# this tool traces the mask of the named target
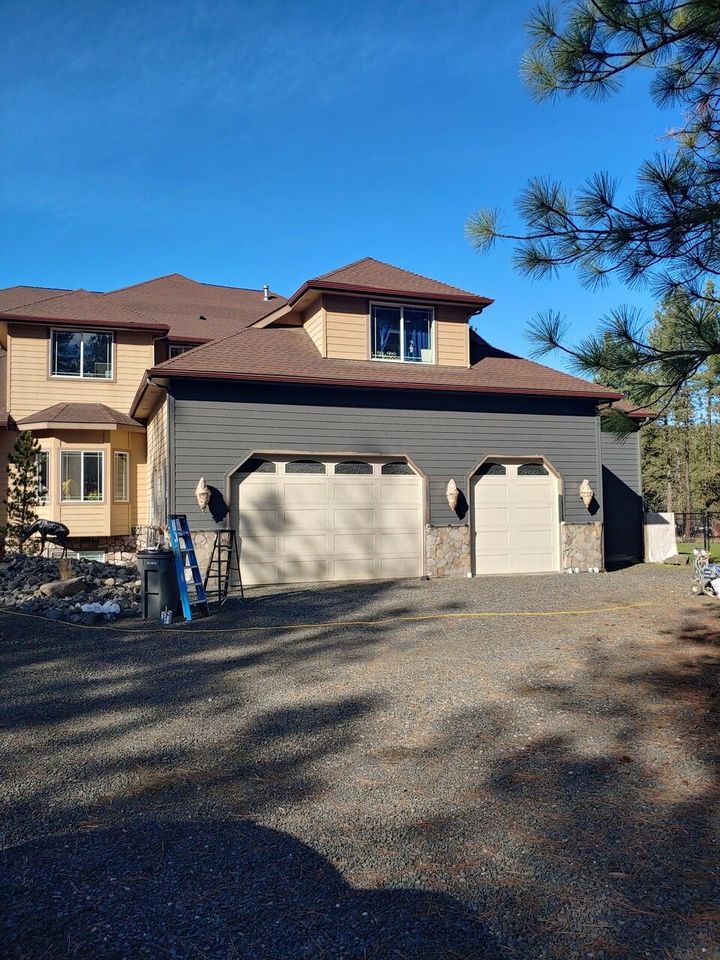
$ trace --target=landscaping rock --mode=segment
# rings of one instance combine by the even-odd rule
[[[688,564],[690,560],[690,556],[686,554],[678,554],[668,558],[664,562],[665,564],[672,565],[683,566]]]
[[[40,584],[39,591],[43,596],[50,597],[64,597],[74,595],[82,591],[86,585],[83,577],[77,577],[67,580],[61,580]]]
[[[119,617],[137,616],[141,610],[138,601],[140,583],[136,565],[118,565],[77,558],[69,565],[66,561],[30,555],[10,554],[0,561],[0,607],[6,607],[54,620],[82,622],[83,617],[81,609],[82,605],[113,603],[119,607],[119,613],[101,614],[98,623]],[[73,573],[70,579],[62,579],[63,573]]]

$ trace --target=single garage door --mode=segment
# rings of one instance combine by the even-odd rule
[[[539,461],[523,462],[502,461],[485,463],[474,479],[473,489],[474,541],[474,570],[478,574],[553,572],[559,570],[559,529],[558,486],[556,477]]]
[[[406,462],[340,458],[257,458],[245,463],[234,479],[233,496],[234,523],[241,539],[241,571],[245,585],[298,582],[416,577],[422,575],[422,480]]]

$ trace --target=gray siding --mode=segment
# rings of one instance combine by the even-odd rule
[[[604,531],[605,539],[605,556],[607,561],[630,559],[642,559],[643,553],[642,518],[642,498],[640,436],[638,431],[622,440],[607,432],[601,432],[601,451],[603,467],[603,486],[606,518]]]
[[[251,451],[348,452],[382,455],[408,455],[429,479],[430,522],[437,524],[459,522],[446,503],[445,486],[452,477],[467,497],[467,477],[477,462],[487,455],[527,456],[544,455],[559,470],[565,485],[564,519],[575,523],[602,519],[602,510],[591,517],[576,492],[584,476],[600,491],[596,416],[593,403],[586,401],[417,394],[396,391],[344,390],[325,388],[199,383],[175,382],[171,388],[175,401],[173,438],[176,510],[187,513],[193,527],[207,526],[208,517],[198,510],[193,494],[200,475],[224,494],[226,474]]]

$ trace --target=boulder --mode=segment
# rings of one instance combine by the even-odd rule
[[[44,596],[49,597],[62,597],[74,595],[82,591],[86,586],[84,577],[75,577],[70,579],[54,581],[42,584],[39,588],[39,592]]]

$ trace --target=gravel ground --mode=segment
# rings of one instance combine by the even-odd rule
[[[720,957],[718,814],[720,601],[690,597],[688,569],[639,567],[615,574],[393,583],[249,591],[245,605],[230,601],[219,616],[170,631],[133,624],[83,628],[1,614],[3,764],[0,956],[26,960],[64,958],[300,958],[430,960],[445,958],[637,958],[703,960]],[[465,616],[503,612],[523,616]]]

